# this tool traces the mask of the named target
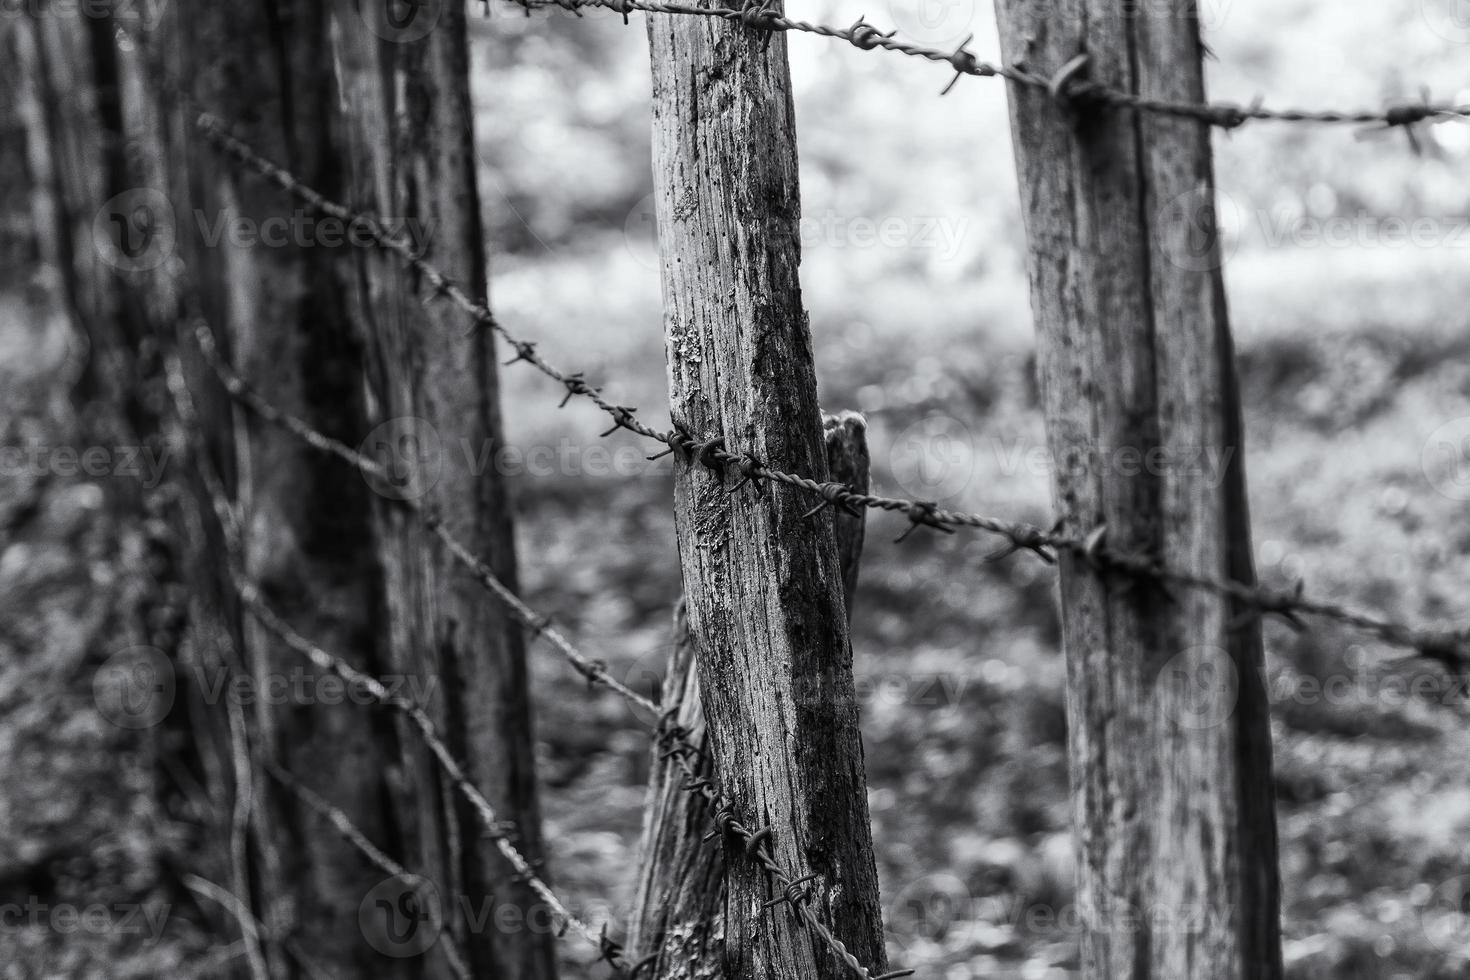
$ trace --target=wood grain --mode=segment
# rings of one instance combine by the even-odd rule
[[[1058,508],[1070,532],[1083,535],[1104,524],[1109,548],[1153,554],[1175,569],[1253,582],[1238,394],[1213,213],[1214,180],[1208,127],[1186,120],[1077,106],[1063,109],[1043,91],[1011,86],[1010,97],[1048,430]],[[1079,838],[1084,975],[1091,980],[1268,980],[1281,975],[1275,817],[1260,625],[1219,595],[1116,581],[1071,556],[1062,562],[1062,611],[1066,652],[1074,822]],[[1196,12],[1192,3],[1124,5],[1111,0],[997,0],[1006,62],[1050,73],[1085,52],[1089,80],[1149,97],[1194,102],[1204,98]]]

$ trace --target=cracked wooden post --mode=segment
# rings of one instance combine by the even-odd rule
[[[814,872],[812,900],[817,913],[863,963],[882,968],[884,950],[849,642],[830,506],[807,520],[812,498],[784,485],[741,488],[684,454],[675,465],[675,507],[684,589],[718,786],[748,828],[772,827],[776,860],[797,875]],[[671,406],[675,422],[699,440],[722,439],[730,451],[751,454],[774,467],[827,479],[810,338],[797,275],[799,200],[794,118],[784,38],[710,17],[649,16],[653,68],[654,158]],[[776,896],[764,871],[727,840],[726,973],[733,978],[789,980],[852,975],[788,910],[761,908]]]
[[[688,793],[681,767],[656,744],[651,768],[639,865],[639,886],[627,941],[635,963],[656,954],[657,958],[641,977],[650,980],[712,980],[724,977],[725,904],[727,899],[722,852],[702,840],[712,826],[708,804]],[[697,651],[691,637],[685,604],[681,598],[675,614],[674,642],[662,690],[662,704],[679,706],[674,721],[692,747],[704,748],[706,729],[696,666]],[[831,479],[863,493],[869,488],[869,460],[864,419],[853,412],[824,418],[825,441]],[[839,512],[834,515],[837,549],[844,582],[845,607],[850,624],[865,529],[865,515]],[[707,753],[695,769],[700,778],[714,778]]]
[[[1047,90],[1011,84],[1011,112],[1030,255],[1031,289],[1058,506],[1068,532],[1083,536],[1104,525],[1107,549],[1148,553],[1181,572],[1255,582],[1244,482],[1240,407],[1214,218],[1214,184],[1209,127],[1190,120],[1053,100]],[[1061,572],[1075,829],[1079,837],[1084,976],[1092,980],[1270,980],[1281,976],[1277,855],[1268,706],[1263,683],[1261,625],[1236,604],[1203,591],[1124,581],[1074,554],[1063,554]],[[1125,5],[1113,0],[996,0],[1006,61],[1048,76],[1086,53],[1085,79],[1144,97],[1198,103],[1204,98],[1195,4]]]

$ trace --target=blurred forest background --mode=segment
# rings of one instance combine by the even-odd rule
[[[1260,577],[1421,622],[1456,618],[1470,577],[1469,491],[1424,453],[1433,432],[1470,414],[1470,126],[1460,119],[1421,129],[1415,150],[1403,133],[1257,123],[1215,138],[1229,291],[1244,391],[1256,553]],[[1047,525],[1051,508],[1004,83],[966,77],[945,97],[946,67],[796,34],[789,39],[799,121],[805,222],[803,274],[824,407],[866,414],[877,489]],[[903,521],[873,515],[854,617],[854,643],[882,886],[894,961],[932,978],[1065,978],[1075,969],[1064,715],[1054,572],[1024,555],[990,565],[984,535],[917,535],[893,545]],[[1303,633],[1268,625],[1289,969],[1292,978],[1451,978],[1470,972],[1470,921],[1449,897],[1470,870],[1470,746],[1463,693],[1431,674],[1418,697],[1403,696],[1416,668],[1327,626]],[[609,13],[524,15],[496,4],[472,29],[481,189],[490,241],[492,306],[505,322],[655,421],[667,415],[649,148],[649,75],[643,22]],[[136,738],[99,717],[90,681],[147,578],[149,526],[109,527],[97,487],[85,479],[5,470],[0,482],[0,901],[45,890],[53,901],[156,904],[187,859],[180,833],[152,801],[153,771]],[[559,393],[534,371],[504,369],[504,409],[511,441],[543,461],[513,478],[527,597],[646,691],[663,670],[678,587],[667,462],[645,465],[583,405],[556,410]],[[1470,21],[1454,0],[1343,5],[1311,0],[1205,0],[1211,96],[1281,107],[1372,107],[1421,94],[1470,103]],[[615,922],[629,904],[648,757],[646,737],[620,700],[588,691],[558,658],[532,650],[551,874],[587,918]],[[75,425],[66,386],[85,353],[48,302],[51,271],[7,267],[0,307],[3,445],[62,444]],[[177,914],[136,932],[0,922],[0,977],[209,975],[209,938]],[[998,51],[988,3],[890,0],[865,10],[873,23],[946,47],[972,34],[982,59]],[[796,15],[846,25],[858,14],[848,3],[796,0]],[[567,976],[602,976],[579,948],[564,946]],[[1306,679],[1349,678],[1330,698]],[[1421,231],[1406,243],[1397,221]]]

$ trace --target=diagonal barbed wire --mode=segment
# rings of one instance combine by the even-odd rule
[[[378,679],[299,635],[266,601],[258,585],[245,574],[241,558],[244,552],[240,523],[219,476],[208,463],[200,423],[176,353],[167,357],[167,383],[185,433],[186,452],[196,460],[196,469],[225,538],[226,573],[243,607],[264,629],[320,670],[338,677],[352,689],[364,691],[375,703],[400,713],[410,722],[442,773],[473,810],[486,835],[524,883],[544,902],[563,932],[573,930],[599,949],[600,955],[621,977],[628,973],[620,945],[607,938],[606,927],[598,931],[571,911],[537,872],[533,864],[514,846],[515,825],[500,819],[494,807],[473,782],[438,733],[437,726],[422,707],[392,692]]]
[[[821,920],[813,906],[812,882],[820,876],[815,874],[793,875],[780,865],[773,852],[773,831],[770,827],[752,830],[740,820],[712,780],[698,774],[696,763],[703,751],[688,741],[688,732],[673,722],[672,710],[659,725],[658,743],[665,757],[673,760],[680,770],[685,790],[704,802],[711,812],[716,829],[705,836],[706,843],[723,834],[739,843],[744,854],[764,871],[777,897],[765,903],[763,912],[785,903],[805,926],[861,980],[896,980],[915,974],[913,969],[901,969],[874,975]],[[634,980],[639,969],[658,954],[654,954],[634,966]]]
[[[430,751],[443,775],[470,805],[486,835],[524,883],[544,902],[563,930],[570,929],[598,948],[602,958],[621,974],[626,974],[627,967],[619,946],[607,938],[605,927],[599,931],[573,913],[540,876],[533,865],[513,843],[513,826],[499,818],[493,806],[472,781],[440,737],[433,721],[421,707],[392,693],[376,678],[357,669],[338,656],[327,652],[298,633],[268,605],[255,583],[237,574],[235,588],[244,606],[258,623],[290,649],[304,657],[319,669],[339,677],[354,688],[366,691],[377,703],[402,713],[418,731],[420,740]]]
[[[295,796],[307,807],[333,826],[340,836],[363,856],[368,862],[385,875],[405,882],[419,876],[414,875],[374,844],[343,810],[332,804],[298,780],[288,771],[269,759],[264,759],[264,767],[273,779]],[[457,980],[474,980],[466,958],[451,930],[445,929],[446,935],[442,948],[451,972]]]
[[[953,51],[935,48],[899,37],[896,31],[883,32],[860,16],[850,27],[840,28],[790,17],[759,0],[748,0],[744,8],[708,7],[659,0],[502,0],[527,12],[540,9],[563,9],[579,14],[585,8],[605,9],[622,14],[626,23],[628,12],[712,17],[770,32],[802,32],[848,42],[863,50],[881,49],[950,66],[956,72],[945,93],[963,76],[998,77],[1049,92],[1054,98],[1072,105],[1089,103],[1195,120],[1216,127],[1232,130],[1252,121],[1408,127],[1431,119],[1470,117],[1470,105],[1432,102],[1427,95],[1420,101],[1399,103],[1382,110],[1318,110],[1266,108],[1259,98],[1247,106],[1229,102],[1193,103],[1154,99],[1085,80],[1086,56],[1078,56],[1049,77],[1019,65],[1006,66],[983,61],[968,49],[973,33]]]
[[[719,438],[698,439],[683,429],[661,432],[636,418],[637,408],[613,403],[580,372],[564,372],[539,354],[536,344],[512,334],[483,303],[476,301],[456,282],[421,256],[407,239],[390,233],[376,216],[334,202],[227,131],[217,118],[204,112],[195,125],[207,142],[312,208],[364,230],[372,245],[396,256],[430,285],[434,297],[449,300],[477,326],[498,333],[516,353],[508,363],[525,362],[566,388],[563,405],[575,396],[588,399],[614,422],[604,436],[623,428],[667,447],[651,459],[674,452],[723,476],[734,475],[747,482],[771,481],[796,488],[817,500],[809,516],[828,506],[880,510],[905,515],[911,524],[904,537],[921,526],[948,532],[964,526],[1000,536],[1007,543],[992,560],[1026,550],[1051,563],[1058,553],[1066,553],[1099,572],[1111,572],[1129,579],[1212,592],[1241,604],[1253,618],[1276,614],[1299,628],[1303,616],[1334,621],[1369,635],[1390,646],[1408,649],[1452,669],[1470,669],[1470,629],[1423,629],[1363,612],[1342,604],[1308,597],[1301,582],[1294,589],[1276,589],[1244,583],[1230,578],[1168,568],[1154,556],[1105,547],[1106,526],[1099,526],[1081,535],[1064,533],[1061,522],[1048,531],[1029,523],[940,508],[933,502],[858,492],[844,485],[773,469],[746,452],[734,452]]]
[[[671,723],[678,707],[664,708],[609,675],[605,661],[584,654],[502,583],[488,566],[415,499],[385,498],[417,515],[455,557],[488,591],[511,609],[527,628],[547,637],[564,657],[592,684],[605,686],[644,711],[660,716],[659,722],[647,724],[664,756],[675,761],[685,777],[685,790],[707,803],[718,832],[736,839],[746,855],[765,871],[774,889],[814,934],[862,980],[897,980],[914,972],[906,969],[875,976],[817,916],[804,885],[813,879],[811,875],[792,874],[780,865],[771,849],[772,829],[752,831],[742,823],[711,781],[698,776],[693,763],[703,752],[689,740],[688,733]],[[356,468],[365,477],[381,479],[387,474],[382,465],[341,442],[314,429],[304,420],[273,405],[247,384],[220,355],[213,333],[203,318],[195,318],[193,336],[205,360],[231,398],[261,418],[289,432],[317,451],[330,454]],[[628,980],[636,978],[640,964],[634,964]]]
[[[633,690],[610,673],[604,661],[585,656],[553,625],[548,617],[538,614],[496,576],[487,564],[445,526],[432,509],[411,498],[385,497],[389,501],[415,514],[444,544],[452,556],[488,591],[507,607],[534,637],[544,637],[590,684],[606,687],[650,714],[656,715],[662,710],[656,702]],[[256,415],[295,436],[314,449],[337,457],[356,469],[365,477],[382,481],[388,476],[385,466],[347,445],[316,430],[302,419],[273,405],[247,384],[233,367],[221,357],[213,331],[202,318],[195,318],[192,335],[206,362],[231,398]]]

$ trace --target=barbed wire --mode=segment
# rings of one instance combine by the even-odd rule
[[[536,344],[512,334],[486,307],[416,251],[408,241],[387,231],[377,217],[330,200],[229,132],[215,116],[203,112],[195,124],[210,144],[311,207],[363,229],[372,245],[396,256],[432,287],[432,297],[448,299],[478,327],[497,332],[515,352],[508,364],[525,362],[566,388],[562,406],[575,397],[587,398],[614,422],[604,437],[622,428],[666,446],[649,460],[675,452],[723,477],[732,474],[751,484],[766,480],[793,487],[817,499],[808,517],[828,506],[880,510],[905,515],[911,524],[899,541],[921,526],[948,532],[963,526],[1003,537],[1007,545],[988,558],[995,561],[1025,550],[1050,563],[1058,553],[1068,553],[1096,571],[1117,573],[1130,579],[1208,591],[1240,603],[1254,617],[1278,615],[1299,629],[1305,616],[1335,621],[1454,669],[1470,669],[1470,629],[1423,629],[1353,609],[1346,605],[1307,597],[1303,582],[1288,590],[1246,584],[1230,578],[1168,568],[1155,557],[1105,548],[1106,526],[1091,528],[1084,534],[1067,534],[1061,522],[1048,531],[1029,523],[940,508],[933,502],[856,492],[841,483],[825,482],[768,467],[748,452],[733,451],[718,437],[700,439],[676,426],[671,432],[658,431],[636,417],[637,407],[613,404],[579,372],[561,371],[538,353]]]
[[[166,79],[156,80],[199,114],[195,127],[210,141],[319,212],[346,222],[360,222],[375,244],[395,254],[434,286],[436,295],[447,296],[461,308],[477,312],[475,324],[496,330],[517,348],[518,356],[567,386],[568,399],[577,394],[590,399],[638,433],[668,443],[663,434],[632,420],[632,410],[612,405],[578,376],[562,374],[534,354],[534,347],[511,336],[482,304],[477,304],[459,286],[416,254],[412,247],[388,234],[378,219],[333,202],[233,136],[184,89]],[[770,851],[773,830],[750,831],[734,814],[712,783],[697,776],[690,761],[703,753],[669,723],[678,708],[662,711],[659,724],[649,725],[658,745],[675,759],[686,778],[685,789],[709,807],[718,831],[735,838],[768,876],[772,884],[815,936],[862,980],[893,980],[912,975],[914,970],[898,970],[875,976],[819,918],[811,907],[806,886],[815,876],[786,872]],[[584,656],[543,616],[536,614],[431,513],[409,498],[385,497],[415,513],[479,583],[508,606],[534,636],[544,636],[591,684],[605,687],[646,712],[659,715],[661,706],[609,675],[605,661]],[[338,457],[369,478],[387,479],[384,466],[260,397],[220,355],[213,334],[204,318],[195,316],[194,337],[204,359],[233,400],[318,450]],[[242,601],[269,631],[320,666],[305,639],[282,631],[286,624],[267,610],[241,592]],[[621,945],[609,939],[605,929],[595,937],[603,960],[630,980],[654,957],[648,957],[628,970]],[[241,547],[222,484],[209,476],[200,453],[201,475],[222,525],[231,524],[237,549]],[[590,929],[567,915],[562,921],[579,925],[579,931],[592,942]],[[454,779],[450,779],[463,794],[475,790],[471,783]],[[445,749],[434,753],[443,767],[454,762]],[[139,38],[120,26],[120,33],[137,45]],[[367,843],[359,831],[353,843]],[[177,384],[182,386],[182,371],[177,371]],[[509,842],[495,838],[499,847]]]
[[[400,712],[415,726],[422,741],[436,760],[438,767],[460,795],[469,803],[486,835],[524,883],[543,901],[564,932],[570,928],[599,949],[601,957],[621,975],[626,975],[627,967],[619,946],[607,938],[606,929],[596,930],[570,910],[539,875],[531,862],[521,853],[512,840],[513,825],[499,818],[493,806],[470,779],[438,734],[436,726],[423,709],[411,702],[391,694],[381,682],[321,648],[299,634],[267,604],[256,584],[242,576],[236,576],[235,587],[242,603],[255,620],[289,648],[304,657],[319,669],[337,676],[353,687],[367,692],[377,703]]]
[[[176,353],[167,358],[167,382],[185,433],[186,451],[196,460],[196,469],[225,537],[226,574],[244,609],[268,632],[320,670],[340,678],[350,688],[364,692],[378,704],[398,712],[409,721],[454,789],[470,804],[486,836],[515,871],[516,876],[544,902],[564,934],[570,928],[599,949],[600,956],[622,977],[628,973],[620,945],[607,938],[606,927],[597,931],[573,913],[537,873],[534,866],[513,843],[514,825],[499,818],[492,804],[475,785],[439,735],[435,723],[421,707],[411,701],[393,694],[381,681],[299,635],[267,602],[256,583],[247,576],[243,567],[243,539],[239,521],[223,484],[206,457],[201,426]]]
[[[656,0],[503,0],[528,12],[557,7],[578,14],[585,8],[601,8],[622,14],[626,24],[628,12],[711,17],[770,32],[796,31],[846,41],[863,50],[881,49],[950,66],[956,74],[943,91],[947,93],[962,76],[999,77],[1048,92],[1057,100],[1073,106],[1088,103],[1194,120],[1224,129],[1235,129],[1253,120],[1295,123],[1378,125],[1386,127],[1408,127],[1435,118],[1470,118],[1470,105],[1432,102],[1427,95],[1421,101],[1399,103],[1382,110],[1317,110],[1265,108],[1261,97],[1246,106],[1230,102],[1190,103],[1149,98],[1085,80],[1086,55],[1074,58],[1049,77],[1018,65],[1006,66],[982,61],[968,49],[973,33],[951,52],[898,37],[896,31],[883,32],[860,16],[849,28],[839,28],[786,16],[762,0],[749,0],[743,8],[706,7]]]
[[[413,513],[443,542],[450,553],[481,585],[505,605],[533,637],[545,637],[590,684],[606,687],[652,715],[660,714],[661,708],[656,702],[630,688],[611,674],[604,661],[585,656],[544,616],[531,609],[428,508],[415,499],[396,497],[383,498]],[[194,339],[205,361],[230,396],[253,413],[295,436],[314,449],[334,456],[349,464],[370,480],[385,481],[389,476],[383,465],[340,441],[320,433],[299,417],[280,409],[259,395],[219,353],[216,338],[205,320],[195,317],[193,333]]]
[[[264,759],[264,767],[273,779],[295,796],[306,806],[333,826],[340,836],[377,869],[387,876],[406,882],[416,877],[374,844],[343,810],[329,802],[298,780],[289,772],[270,759]],[[457,980],[473,980],[472,973],[452,931],[446,928],[447,938],[442,947],[446,961]]]
[[[913,973],[906,969],[875,976],[816,915],[802,886],[815,876],[794,874],[781,867],[770,848],[772,830],[752,831],[739,821],[712,782],[697,775],[692,762],[703,754],[672,721],[678,706],[663,707],[609,675],[605,660],[585,655],[498,579],[490,568],[416,500],[394,497],[384,498],[416,514],[469,573],[512,611],[529,629],[553,639],[553,645],[591,683],[608,687],[632,705],[659,717],[659,722],[646,724],[664,755],[677,763],[685,778],[685,790],[703,800],[709,808],[717,830],[733,838],[742,845],[742,850],[766,872],[775,891],[781,894],[807,927],[862,980],[895,980]],[[298,416],[278,408],[256,392],[220,354],[211,329],[202,318],[195,318],[193,336],[206,362],[231,398],[258,416],[292,434],[317,451],[329,454],[352,465],[366,478],[382,479],[387,475],[384,466],[341,442],[316,430]],[[628,980],[636,979],[641,963],[632,967]]]
[[[685,791],[704,801],[712,814],[716,829],[704,838],[707,843],[723,833],[739,843],[744,854],[765,872],[778,896],[764,904],[763,912],[785,903],[811,931],[861,980],[896,980],[915,974],[913,969],[894,970],[875,976],[821,920],[812,907],[812,890],[809,885],[819,877],[815,874],[793,875],[780,865],[772,851],[773,829],[765,828],[753,831],[741,822],[710,779],[699,775],[694,762],[703,753],[688,741],[688,732],[673,722],[671,711],[661,723],[658,739],[665,758],[671,758],[680,770]],[[656,953],[634,967],[634,978],[639,967],[654,958]]]

